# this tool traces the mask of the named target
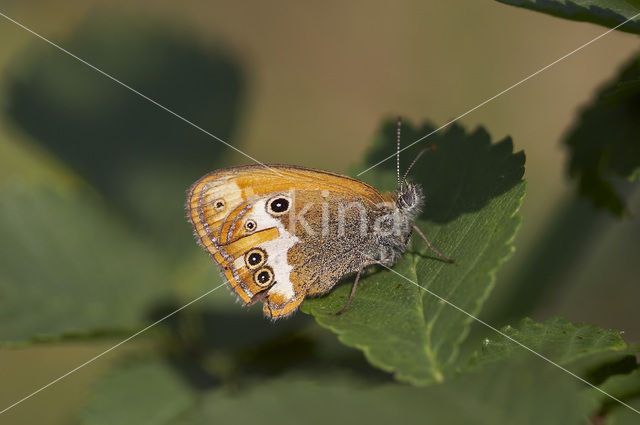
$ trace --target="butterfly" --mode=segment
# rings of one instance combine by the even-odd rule
[[[345,308],[335,314],[341,314],[348,309],[363,270],[373,264],[394,265],[406,250],[413,231],[420,235],[430,249],[447,262],[453,262],[435,249],[414,222],[424,202],[421,185],[406,181],[408,172],[422,154],[436,145],[431,145],[418,154],[400,180],[398,159],[398,189],[384,195],[368,184],[350,177],[325,171],[289,165],[251,165],[216,170],[202,177],[189,188],[186,205],[188,218],[193,226],[197,239],[219,266],[231,289],[246,306],[262,301],[264,314],[271,319],[285,318],[295,312],[306,297],[324,294],[329,291],[346,275],[357,274]],[[401,123],[399,119],[397,144],[399,153]]]

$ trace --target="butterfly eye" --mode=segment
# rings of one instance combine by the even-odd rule
[[[254,280],[257,285],[262,287],[266,287],[272,283],[274,278],[272,269],[269,267],[263,267],[254,274]]]
[[[270,214],[275,215],[281,215],[285,213],[289,210],[290,206],[290,200],[285,197],[279,196],[268,201],[267,205],[267,209]]]
[[[221,211],[224,210],[226,204],[225,203],[223,199],[219,199],[214,201],[214,207],[217,211]]]
[[[255,221],[251,219],[250,219],[246,221],[244,225],[245,229],[249,232],[253,232],[257,227],[257,225]]]
[[[258,268],[264,264],[266,260],[267,255],[263,250],[258,248],[254,248],[245,254],[245,263],[249,269],[253,270]]]

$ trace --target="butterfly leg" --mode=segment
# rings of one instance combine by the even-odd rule
[[[355,293],[357,286],[359,280],[362,272],[366,266],[367,265],[363,265],[358,271],[349,297],[345,305],[341,310],[334,314],[337,316],[343,314],[349,307],[351,303]]]
[[[414,224],[412,226],[414,230],[418,233],[425,242],[430,250],[431,250],[436,254],[444,261],[448,263],[454,263],[455,261],[446,257],[442,254],[434,247],[431,244],[426,237],[418,227]]]

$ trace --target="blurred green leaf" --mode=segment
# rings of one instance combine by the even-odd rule
[[[606,416],[606,420],[605,425],[638,425],[639,414],[629,409],[624,406],[619,406],[608,415]],[[636,410],[640,411],[640,397],[637,397],[627,403]],[[638,376],[636,379],[640,379]]]
[[[343,376],[308,377],[302,376],[287,376],[257,385],[243,393],[237,394],[221,391],[214,392],[204,398],[198,409],[177,420],[176,424],[193,425],[206,424],[218,421],[243,424],[259,420],[264,423],[303,423],[310,424],[348,423],[387,424],[391,423],[414,424],[435,423],[458,424],[517,424],[521,425],[547,423],[578,424],[589,410],[589,404],[582,400],[572,384],[562,380],[552,391],[540,377],[546,377],[544,373],[537,377],[531,371],[517,372],[510,368],[492,370],[491,376],[485,374],[430,388],[414,388],[395,384],[373,385],[363,382],[354,382]]]
[[[152,244],[142,242],[134,230],[125,226],[113,216],[101,200],[88,190],[55,185],[35,186],[22,181],[4,182],[0,190],[0,342],[15,342],[33,340],[49,340],[63,337],[124,331],[138,328],[147,321],[152,305],[170,295],[167,264]]]
[[[571,369],[576,373],[588,371],[594,364],[600,366],[604,358],[601,354],[615,354],[623,356],[629,355],[628,347],[617,331],[606,330],[594,325],[583,323],[572,323],[562,317],[555,317],[538,323],[528,318],[521,321],[517,328],[508,326],[500,330],[508,336],[557,363],[563,366],[572,365]],[[476,366],[482,364],[516,357],[522,355],[531,355],[528,351],[512,341],[500,335],[492,334],[483,341],[481,350],[476,352],[473,362]],[[579,367],[575,363],[582,363]],[[576,366],[581,371],[575,370]]]
[[[498,287],[487,304],[484,316],[485,320],[499,326],[517,321],[531,314],[548,300],[560,295],[568,286],[580,284],[576,277],[577,271],[584,270],[585,260],[591,251],[598,246],[605,232],[620,221],[599,213],[587,199],[570,196],[560,201],[553,215],[539,232],[535,243],[525,256],[520,255],[520,263],[515,267],[511,264],[501,270],[499,278],[510,284]]]
[[[520,425],[559,424],[581,424],[594,407],[593,400],[583,396],[576,380],[557,370],[537,363],[499,366],[436,386],[420,388],[394,383],[381,383],[357,378],[346,373],[289,373],[273,379],[250,380],[239,387],[220,387],[199,392],[196,397],[175,378],[175,370],[159,362],[121,368],[97,384],[81,422],[86,425],[115,425],[132,423],[165,425],[174,424],[188,425],[219,423],[232,424],[260,423],[299,424],[356,423],[379,424],[399,423],[408,424],[441,423],[452,424],[516,424]],[[146,411],[150,418],[142,417]]]
[[[158,246],[170,253],[169,259],[178,260],[195,248],[184,214],[184,193],[193,181],[220,165],[228,147],[87,66],[37,39],[33,45],[21,52],[5,71],[6,100],[4,104],[7,115],[25,132],[81,175],[106,198],[107,202],[138,229],[157,241]],[[244,81],[235,58],[220,46],[203,43],[199,37],[167,21],[122,16],[102,10],[93,13],[64,39],[54,41],[76,55],[199,126],[228,141],[237,123],[244,91]]]
[[[630,373],[623,375],[616,375],[609,378],[601,387],[602,390],[621,400],[630,405],[635,409],[640,410],[640,367]],[[626,425],[637,424],[639,419],[639,414],[594,390],[592,393],[594,398],[599,400],[603,403],[602,414],[606,419],[606,425]]]
[[[413,246],[392,269],[475,316],[494,285],[494,275],[498,267],[513,252],[512,241],[520,223],[517,213],[525,193],[525,185],[522,180],[524,161],[523,153],[512,154],[512,140],[507,139],[492,145],[488,134],[482,129],[469,134],[456,126],[444,134],[431,137],[439,149],[426,154],[412,172],[413,180],[424,185],[427,202],[418,224],[433,245],[446,255],[456,260],[456,264],[447,264],[439,260],[417,236],[413,237]],[[442,381],[456,372],[459,345],[466,338],[472,319],[389,270],[380,270],[362,278],[350,309],[341,316],[333,315],[344,306],[350,289],[348,285],[340,286],[324,297],[305,301],[302,310],[314,316],[318,323],[338,334],[342,343],[361,349],[372,364],[395,375],[401,381],[424,384]],[[376,147],[369,156],[369,165],[393,152],[394,123],[386,123],[378,137]],[[389,161],[364,175],[367,180],[391,188],[395,182],[394,161]],[[434,130],[432,126],[425,125],[418,129],[409,126],[404,132],[404,137],[411,141]],[[410,161],[422,145],[410,149],[408,155]]]
[[[3,104],[8,116],[30,137],[43,145],[30,151],[52,151],[54,155],[39,155],[36,161],[17,162],[20,152],[4,142],[0,147],[7,156],[0,158],[0,164],[11,164],[9,173],[0,173],[0,253],[4,254],[0,262],[0,341],[53,340],[64,337],[94,335],[137,330],[167,306],[179,306],[222,282],[214,267],[205,273],[193,263],[199,254],[197,265],[209,260],[193,241],[192,231],[184,215],[184,191],[193,181],[220,163],[224,146],[81,63],[36,40],[5,71],[7,101]],[[166,22],[134,19],[96,11],[64,40],[55,40],[75,54],[205,128],[216,127],[216,134],[227,140],[234,128],[244,83],[234,59],[218,47],[209,46]],[[30,177],[31,169],[51,168],[49,162],[62,171],[51,175],[50,184],[36,186]],[[222,288],[209,304],[224,305],[233,299]],[[78,180],[78,173],[99,192],[99,197]],[[19,175],[20,184],[4,184]]]
[[[636,0],[496,0],[506,4],[522,7],[567,19],[594,23],[609,27],[615,27],[640,12],[640,1]],[[619,28],[620,31],[640,33],[640,16]]]
[[[640,170],[640,89],[640,85],[629,83],[640,79],[640,56],[634,56],[622,69],[617,78],[600,89],[593,102],[582,111],[579,120],[569,132],[564,142],[569,150],[569,174],[578,180],[580,194],[590,199],[596,207],[605,208],[618,215],[624,214],[626,207],[624,201],[616,190],[616,179],[624,178],[632,180]]]
[[[629,373],[617,375],[611,377],[600,387],[605,391],[619,398],[625,399],[637,397],[640,398],[640,368],[638,368]]]

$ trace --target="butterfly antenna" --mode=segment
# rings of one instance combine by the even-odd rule
[[[400,148],[401,132],[402,120],[400,116],[399,115],[397,122],[397,149],[396,156],[397,170],[398,188],[402,187],[401,186],[400,173]]]
[[[426,147],[421,150],[416,156],[410,165],[405,172],[402,179],[402,184],[406,183],[406,180],[409,173],[412,168],[416,163],[422,155],[428,151],[437,149],[437,145],[433,144]]]

